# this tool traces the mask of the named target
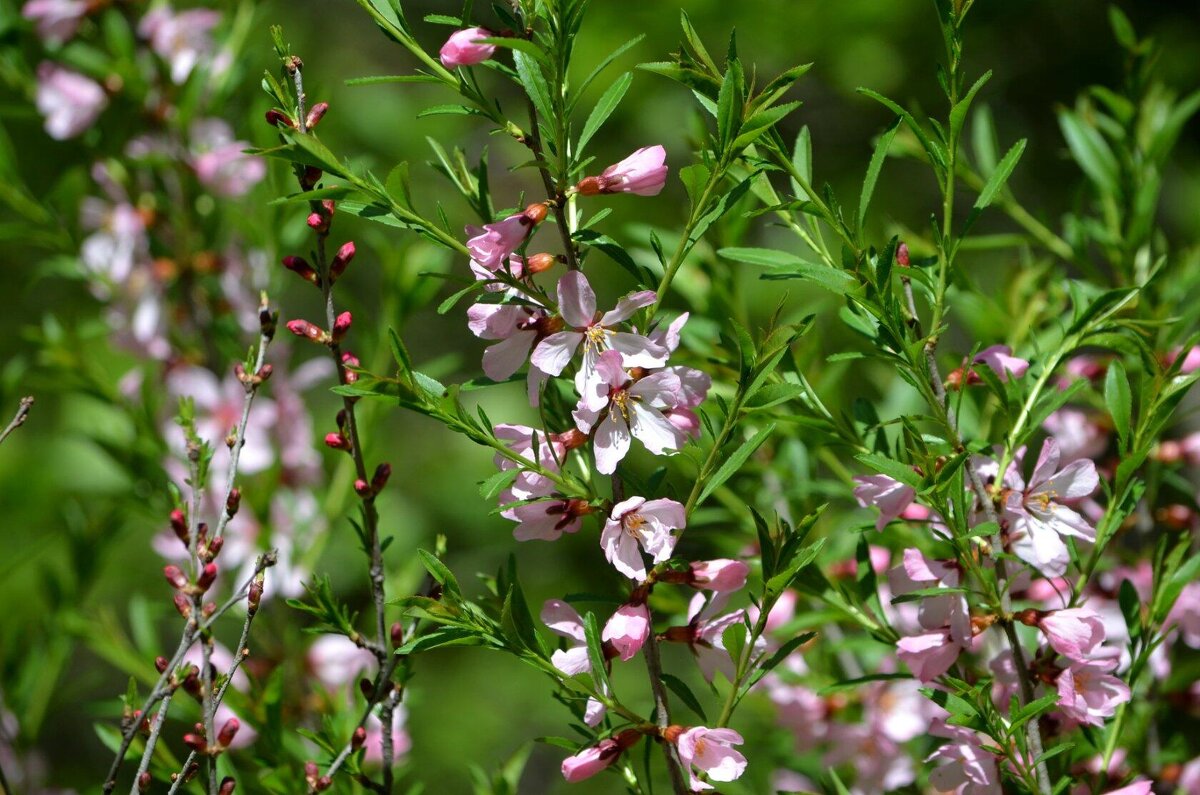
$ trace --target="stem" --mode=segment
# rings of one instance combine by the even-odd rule
[[[662,673],[658,642],[652,627],[643,650],[654,699],[657,724],[660,730],[664,730],[670,725],[669,708],[667,697],[662,681]],[[678,795],[687,795],[689,789],[683,775],[683,770],[674,745],[666,740],[661,740],[662,748],[674,792]]]
[[[530,131],[525,137],[526,143],[538,162],[538,169],[549,200],[555,204],[554,215],[563,245],[567,268],[571,270],[579,270],[578,255],[573,241],[568,217],[569,207],[561,189],[556,184],[546,164],[543,146],[541,141],[538,118],[531,99],[529,103]]]
[[[26,396],[21,399],[17,410],[13,418],[0,434],[0,443],[3,443],[11,433],[24,424],[28,416],[31,407],[35,399],[31,396]]]

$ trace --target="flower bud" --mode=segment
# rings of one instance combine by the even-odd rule
[[[232,795],[236,787],[236,782],[234,778],[230,776],[226,776],[221,782],[218,791],[218,795]]]
[[[301,186],[304,190],[311,190],[319,181],[324,173],[320,168],[313,166],[308,166],[305,170],[300,180]]]
[[[293,130],[296,125],[294,120],[282,110],[272,108],[266,112],[265,117],[266,122],[272,126],[278,127],[283,126]]]
[[[200,576],[197,580],[196,586],[200,593],[206,592],[216,579],[218,572],[218,566],[214,563],[207,563],[204,567]]]
[[[350,329],[352,321],[351,312],[347,311],[338,315],[334,322],[331,335],[333,343],[338,343],[343,339]]]
[[[217,736],[218,745],[222,747],[228,747],[233,741],[240,728],[240,723],[237,718],[229,718],[220,729]]]
[[[166,565],[163,570],[164,576],[168,582],[173,587],[180,591],[188,586],[188,580],[179,567],[174,565]]]
[[[155,668],[160,674],[165,672],[169,665],[169,660],[163,656],[157,656],[155,659]]]
[[[356,253],[356,248],[353,241],[348,241],[340,247],[338,251],[332,259],[329,268],[329,278],[332,285],[344,272]]]
[[[241,496],[240,489],[236,488],[231,489],[227,497],[226,504],[226,515],[231,518],[237,514],[240,506]]]
[[[324,443],[332,449],[343,450],[349,452],[352,447],[347,437],[340,433],[329,433],[324,438]]]
[[[211,540],[205,547],[202,556],[205,562],[211,562],[217,558],[223,546],[224,542],[224,537],[218,537]]]
[[[579,181],[576,186],[576,190],[580,195],[587,196],[599,195],[602,190],[602,183],[600,177],[596,176],[589,176]]]
[[[191,601],[182,593],[177,591],[174,596],[173,602],[177,610],[185,620],[191,617],[193,607]]]
[[[390,478],[392,470],[390,464],[383,462],[377,466],[373,475],[371,483],[371,487],[374,493],[378,493],[383,490]]]
[[[901,242],[898,246],[895,255],[896,263],[901,267],[910,267],[910,255],[908,247],[906,243]]]
[[[252,614],[258,610],[264,590],[264,579],[260,573],[252,582],[248,590],[247,600],[249,611]]]
[[[213,615],[216,611],[216,604],[213,602],[208,602],[202,605],[201,612],[203,617],[207,619]]]
[[[390,638],[393,648],[398,648],[403,645],[404,639],[404,633],[402,624],[399,622],[394,622],[390,628]]]
[[[533,275],[550,269],[558,262],[558,258],[554,255],[549,253],[538,253],[525,258],[522,275]]]
[[[359,689],[363,696],[368,699],[372,698],[375,689],[374,684],[369,678],[360,678],[358,683]]]
[[[357,495],[362,498],[368,498],[374,495],[368,482],[362,479],[356,479],[354,482],[353,487]]]
[[[448,69],[474,65],[490,59],[495,51],[496,45],[480,41],[494,36],[486,28],[474,27],[454,32],[443,45],[439,52],[439,60]]]
[[[332,784],[332,780],[330,776],[326,775],[318,778],[313,788],[319,792],[328,789]]]
[[[193,733],[183,735],[183,743],[188,746],[198,753],[202,754],[207,752],[207,743],[202,735]]]
[[[291,271],[312,284],[319,286],[320,281],[319,276],[316,271],[306,260],[301,257],[289,255],[282,258],[281,262],[285,268]]]
[[[179,539],[186,545],[189,543],[189,533],[185,515],[180,509],[174,509],[170,515],[170,525],[172,530]]]
[[[357,357],[350,353],[346,352],[342,356],[341,360],[343,365],[343,379],[346,384],[353,384],[358,380],[359,374],[350,368],[356,368],[360,367],[360,361]]]
[[[745,585],[749,570],[748,566],[741,561],[725,559],[719,559],[710,561],[694,562],[690,564],[691,575],[689,584],[697,588],[706,589],[718,592],[730,592],[739,590]]]
[[[537,225],[544,221],[548,214],[548,203],[539,203],[531,204],[525,208],[523,215],[532,225]]]
[[[192,664],[187,667],[183,680],[180,685],[185,691],[194,697],[199,698],[200,694],[200,689],[199,670],[196,665]]]
[[[305,338],[317,343],[324,344],[328,344],[330,340],[330,335],[323,329],[305,320],[299,319],[287,322],[286,326],[289,331],[297,336]]]
[[[351,748],[355,751],[361,748],[365,742],[366,736],[366,731],[364,727],[361,726],[356,728],[351,739]]]
[[[327,102],[320,102],[313,105],[306,117],[305,124],[308,129],[312,129],[317,126],[328,110],[329,106]]]
[[[310,228],[319,233],[324,233],[328,231],[329,227],[329,219],[321,213],[313,212],[307,217],[306,222]]]
[[[137,783],[138,792],[144,792],[148,791],[152,782],[152,777],[149,771],[144,771],[138,776]]]
[[[267,363],[262,366],[256,375],[259,379],[261,383],[269,380],[273,372],[273,365]]]

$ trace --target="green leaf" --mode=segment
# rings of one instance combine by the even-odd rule
[[[976,209],[982,210],[991,204],[1003,188],[1023,153],[1027,143],[1027,139],[1021,139],[1012,146],[1001,161],[990,175],[974,205]]]
[[[423,549],[418,549],[417,552],[423,565],[434,579],[442,586],[443,594],[456,600],[460,600],[462,596],[458,581],[450,570],[433,554]]]
[[[771,423],[758,431],[752,438],[746,441],[733,453],[707,482],[696,501],[696,505],[702,504],[708,496],[737,472],[754,452],[762,445],[775,429],[775,424]]]
[[[523,38],[511,37],[490,37],[478,40],[480,43],[507,48],[530,56],[543,63],[549,63],[549,57],[543,48],[531,40]]]
[[[736,261],[778,269],[778,273],[764,274],[760,278],[767,280],[780,280],[799,279],[809,281],[836,294],[844,295],[850,292],[856,287],[857,283],[853,276],[843,271],[821,264],[801,259],[789,253],[775,250],[758,248],[729,247],[718,250],[719,255]]]
[[[633,79],[632,73],[627,72],[622,75],[606,90],[590,113],[584,125],[577,144],[576,151],[577,156],[583,152],[591,139],[616,109],[626,93]]]
[[[606,670],[602,645],[601,634],[595,614],[589,611],[584,617],[585,638],[588,650],[592,678],[598,691],[603,692],[611,692]]]
[[[709,722],[701,704],[687,684],[674,675],[664,672],[661,675],[662,680],[680,699],[686,706],[698,716],[705,725]]]
[[[950,125],[951,139],[956,141],[959,137],[972,101],[978,92],[990,78],[993,73],[989,70],[976,81],[961,100],[950,111]]]
[[[897,103],[872,90],[860,87],[857,92],[878,101],[898,115],[916,136],[932,162],[939,172],[944,172],[946,167],[946,155],[944,149],[930,138],[926,132],[912,115]]]
[[[1114,195],[1119,194],[1119,165],[1116,157],[1111,148],[1098,129],[1085,123],[1080,116],[1071,111],[1063,110],[1059,115],[1060,126],[1073,157],[1090,180],[1105,194]]]
[[[855,456],[860,462],[889,477],[913,488],[919,487],[921,477],[910,467],[883,456],[869,453],[862,453]]]
[[[1106,375],[1104,387],[1104,398],[1116,430],[1122,451],[1127,450],[1130,442],[1130,432],[1132,413],[1132,399],[1128,376],[1120,359],[1114,359],[1110,364]]]
[[[520,83],[525,90],[540,117],[544,121],[548,121],[554,118],[552,96],[551,90],[542,71],[535,60],[525,52],[518,50],[513,53],[514,62]]]
[[[870,201],[889,148],[899,128],[900,119],[897,119],[879,138],[867,170],[860,196],[859,210],[857,222],[858,233],[861,234],[864,221]]]
[[[723,151],[729,147],[738,134],[742,120],[744,99],[742,93],[741,72],[735,61],[730,63],[727,69],[718,95],[717,134],[718,148]]]

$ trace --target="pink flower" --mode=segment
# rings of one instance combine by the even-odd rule
[[[468,327],[479,339],[500,341],[485,350],[482,365],[485,375],[494,381],[505,381],[523,366],[530,352],[543,334],[542,330],[549,316],[540,308],[516,304],[486,304],[478,303],[468,308]]]
[[[96,230],[83,241],[80,251],[80,259],[89,273],[104,282],[99,286],[102,297],[106,297],[112,287],[123,284],[130,279],[136,265],[149,261],[149,248],[143,218],[133,205],[124,200],[114,204],[95,197],[86,197],[81,204],[81,223],[86,228]]]
[[[741,561],[726,559],[690,563],[691,577],[689,584],[695,587],[720,592],[730,592],[739,590],[744,587],[749,573],[749,567]]]
[[[569,271],[558,282],[559,311],[569,329],[551,334],[538,344],[531,357],[532,364],[550,376],[560,375],[583,343],[583,361],[574,381],[580,394],[588,394],[590,385],[598,378],[595,368],[600,355],[607,350],[616,350],[622,354],[624,367],[658,368],[664,365],[670,353],[668,349],[641,335],[613,330],[617,325],[632,316],[637,309],[654,304],[656,297],[653,291],[635,292],[619,300],[615,308],[601,315],[597,315],[596,296],[585,276],[580,271]]]
[[[666,151],[661,145],[640,148],[619,162],[608,167],[597,177],[587,177],[578,184],[578,191],[584,195],[607,194],[622,192],[645,196],[654,196],[661,192],[666,180],[668,169],[665,163]]]
[[[1029,361],[1013,356],[1011,348],[1005,345],[993,345],[979,352],[972,362],[979,364],[985,364],[994,371],[1001,382],[1007,382],[1009,375],[1015,378],[1023,377],[1029,366]]]
[[[1124,787],[1110,791],[1104,795],[1151,795],[1153,782],[1143,779],[1134,782]],[[1181,791],[1190,794],[1197,791],[1193,789],[1181,788]]]
[[[508,217],[498,222],[486,224],[482,227],[468,226],[465,231],[470,237],[467,242],[471,258],[488,270],[497,271],[502,265],[524,242],[534,227],[534,222],[526,213],[522,212]]]
[[[75,137],[91,126],[108,103],[107,95],[99,84],[87,77],[49,62],[43,62],[38,65],[37,78],[36,107],[45,119],[44,125],[48,135],[57,140],[64,140]]]
[[[221,20],[221,14],[215,10],[195,9],[174,13],[168,6],[160,5],[147,12],[138,25],[138,34],[149,40],[152,50],[168,64],[172,81],[177,84],[183,84],[197,65],[211,60],[213,72],[220,71],[220,59],[211,59],[213,48],[211,31]]]
[[[1130,700],[1130,688],[1121,680],[1112,674],[1117,662],[1114,658],[1100,661],[1080,662],[1072,660],[1057,678],[1058,705],[1066,717],[1085,725],[1103,726],[1105,719],[1114,716],[1117,706]]]
[[[1074,461],[1059,470],[1060,452],[1056,440],[1050,438],[1045,441],[1028,486],[1020,483],[1019,473],[1012,472],[1015,486],[1005,505],[1005,512],[1014,540],[1012,548],[1016,555],[1048,576],[1057,577],[1065,573],[1069,560],[1069,551],[1060,536],[1073,536],[1091,542],[1095,540],[1095,528],[1076,512],[1062,503],[1087,497],[1097,488],[1099,481],[1093,462],[1085,459]]]
[[[519,522],[513,532],[514,538],[519,541],[539,540],[552,541],[556,540],[564,533],[573,534],[582,527],[581,517],[591,511],[586,502],[579,500],[555,499],[524,504],[511,508],[511,515],[505,517]]]
[[[659,499],[648,501],[641,497],[632,497],[615,505],[603,529],[600,542],[606,557],[619,571],[634,580],[644,580],[647,574],[639,546],[652,556],[655,563],[660,563],[670,558],[677,540],[672,531],[686,527],[686,518],[683,505],[671,499]]]
[[[586,748],[575,755],[564,760],[561,767],[562,774],[566,781],[573,783],[581,781],[595,775],[613,764],[621,754],[622,749],[616,740],[609,738],[592,747]]]
[[[724,645],[724,633],[729,627],[745,623],[745,611],[740,609],[721,615],[729,600],[729,593],[717,593],[708,601],[703,593],[696,593],[689,604],[688,623],[685,634],[688,643],[706,680],[711,682],[719,670],[732,682],[735,672],[732,658]],[[765,649],[765,641],[759,638],[755,647],[760,651]],[[666,638],[671,639],[670,630]]]
[[[1167,364],[1173,364],[1182,356],[1183,360],[1180,366],[1180,374],[1187,375],[1200,368],[1200,345],[1196,345],[1186,351],[1179,349],[1172,351],[1167,357]]]
[[[689,770],[691,791],[705,791],[715,789],[697,777],[697,772],[706,774],[709,779],[720,782],[728,782],[738,779],[744,772],[747,766],[746,758],[732,746],[744,744],[742,736],[732,729],[711,729],[704,727],[693,727],[683,732],[676,741],[681,762]]]
[[[222,197],[236,197],[244,195],[266,175],[266,163],[262,158],[244,154],[243,150],[250,148],[251,144],[235,139],[232,130],[226,122],[218,119],[205,119],[193,123],[191,130],[191,140],[194,152],[191,162],[200,183],[215,195]]]
[[[861,507],[875,506],[881,511],[876,523],[876,529],[882,531],[886,525],[900,516],[909,506],[915,498],[915,491],[910,487],[892,478],[881,475],[856,476],[852,479],[859,484],[854,490],[853,494]]]
[[[478,40],[494,37],[492,33],[486,29],[479,27],[475,27],[457,31],[450,36],[440,50],[439,55],[441,63],[446,67],[450,69],[478,64],[491,58],[496,48],[493,44],[477,43]]]
[[[174,397],[190,397],[195,403],[197,433],[217,450],[225,449],[224,440],[229,433],[237,428],[241,420],[246,395],[244,385],[231,373],[220,382],[215,374],[204,368],[192,366],[174,370],[167,377],[167,392]],[[274,451],[269,432],[276,422],[277,414],[273,401],[260,395],[253,403],[239,462],[240,470],[247,475],[263,471],[274,462]],[[167,435],[177,440],[181,435],[177,432]]]
[[[653,455],[671,454],[684,445],[685,437],[662,413],[678,404],[681,385],[678,376],[668,372],[658,372],[633,381],[624,368],[621,352],[610,350],[601,354],[596,365],[597,378],[594,382],[592,391],[584,395],[573,414],[579,430],[587,434],[595,426],[594,449],[597,472],[609,476],[628,452],[632,437],[637,437]]]
[[[372,765],[381,765],[383,761],[383,725],[379,717],[373,714],[368,719],[366,725],[366,737],[364,743],[364,763]],[[410,735],[405,728],[406,718],[406,712],[403,705],[397,705],[392,714],[392,748],[394,764],[398,765],[402,763],[402,757],[411,749],[412,743]]]
[[[1096,648],[1105,638],[1105,629],[1100,616],[1088,607],[1052,611],[1042,616],[1038,621],[1038,626],[1045,635],[1048,642],[1057,652],[1074,661],[1086,662]]]
[[[915,676],[922,682],[930,682],[945,673],[953,666],[964,647],[952,639],[948,629],[941,629],[926,633],[902,638],[897,642],[897,657],[907,665]]]
[[[555,650],[551,657],[552,664],[567,677],[589,672],[591,667],[587,646],[583,620],[576,611],[567,604],[559,600],[549,600],[544,604],[540,619],[552,631],[570,641],[567,649]],[[602,702],[590,697],[586,705],[584,716],[585,723],[590,726],[596,726],[604,716],[606,709]]]
[[[1181,638],[1186,645],[1192,648],[1200,648],[1200,583],[1192,582],[1184,586],[1169,613],[1164,623],[1166,628],[1177,628],[1181,634]]]
[[[910,548],[904,551],[903,564],[890,570],[888,580],[894,595],[902,595],[918,590],[933,588],[955,588],[959,586],[961,573],[955,561],[928,560],[918,549]],[[969,610],[964,593],[955,593],[942,596],[925,597],[920,603],[918,618],[920,624],[924,629],[933,630],[949,626],[953,639],[964,648],[970,643],[972,632]]]
[[[644,604],[625,604],[618,609],[606,623],[601,636],[602,641],[609,642],[618,653],[622,661],[627,661],[635,656],[647,639],[651,630],[649,611]]]
[[[955,727],[947,727],[952,733],[952,742],[942,746],[929,756],[927,761],[939,760],[949,762],[930,772],[930,784],[940,792],[954,792],[963,795],[1002,795],[995,756],[984,749],[978,736],[973,732]]]
[[[366,649],[360,648],[346,636],[337,634],[321,635],[310,647],[307,656],[308,664],[316,676],[327,689],[335,689],[357,681],[359,677],[372,671],[377,662],[373,653]]]
[[[22,15],[36,23],[38,35],[48,44],[56,45],[64,43],[75,35],[82,20],[88,12],[88,3],[84,0],[29,0],[22,9]]]

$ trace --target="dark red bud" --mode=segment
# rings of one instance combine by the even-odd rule
[[[319,792],[328,789],[332,784],[332,779],[327,775],[318,778],[313,788]]]
[[[306,222],[309,227],[315,231],[320,232],[324,232],[328,230],[328,219],[320,213],[314,212],[307,217]]]
[[[181,510],[177,509],[171,512],[170,517],[170,522],[171,528],[178,538],[185,544],[189,544],[189,534],[185,515]]]
[[[137,785],[139,793],[148,791],[152,782],[152,777],[148,770],[138,776]]]
[[[371,485],[374,492],[378,493],[383,490],[390,478],[392,470],[390,464],[384,462],[377,466],[372,478]]]
[[[176,592],[173,600],[176,607],[181,616],[186,619],[191,617],[193,607],[191,602],[183,593]]]
[[[163,570],[164,576],[168,582],[176,589],[182,589],[188,586],[188,582],[186,577],[178,566],[172,565],[166,565]]]
[[[183,735],[183,742],[195,751],[202,754],[207,751],[207,744],[203,736],[198,734],[191,733]]]
[[[240,722],[235,718],[229,718],[220,729],[217,736],[217,741],[220,746],[227,747],[231,744],[240,728]]]
[[[360,678],[358,683],[360,691],[363,695],[365,697],[369,699],[374,695],[374,684],[369,678]]]
[[[343,450],[349,452],[352,448],[348,439],[340,433],[329,433],[324,438],[324,443],[332,449]]]
[[[273,373],[273,365],[269,364],[263,364],[263,367],[258,371],[257,375],[261,382],[268,381]]]
[[[910,256],[908,247],[906,243],[900,243],[896,251],[896,263],[902,267],[910,267]]]
[[[256,611],[260,603],[264,589],[264,585],[260,578],[256,578],[252,583],[248,591],[247,599],[251,612]]]
[[[303,258],[289,255],[282,258],[281,262],[285,268],[293,272],[302,278],[316,285],[319,285],[320,279],[315,269]]]
[[[390,631],[390,639],[394,648],[398,648],[403,645],[404,639],[404,633],[402,624],[399,621],[392,624]]]
[[[160,674],[165,672],[169,664],[169,660],[163,656],[157,656],[155,659],[155,668]]]
[[[315,128],[319,123],[327,111],[329,107],[328,103],[324,102],[320,102],[312,106],[306,118],[306,127],[309,129]]]
[[[293,119],[286,113],[278,109],[271,109],[266,112],[265,117],[267,123],[276,127],[283,126],[289,128],[295,128],[296,125]]]
[[[329,334],[320,327],[305,320],[298,319],[287,322],[286,326],[289,331],[297,336],[309,339],[311,341],[322,344],[327,344],[330,339]]]
[[[229,493],[226,502],[226,514],[231,518],[237,514],[240,506],[241,496],[240,489],[234,487]]]
[[[358,496],[362,498],[368,498],[374,496],[374,495],[370,486],[365,480],[359,479],[355,479],[353,486],[355,491]]]
[[[340,277],[356,254],[356,248],[353,241],[349,241],[342,245],[331,261],[329,268],[329,275],[331,284]]]
[[[216,604],[213,602],[208,602],[202,605],[201,612],[204,618],[210,618],[216,611]]]
[[[553,440],[563,445],[565,449],[570,450],[578,448],[582,446],[588,442],[588,436],[576,429],[571,429],[562,433],[554,435]]]
[[[223,546],[224,541],[224,537],[218,537],[213,539],[208,543],[205,557],[207,561],[211,562],[217,558]]]
[[[236,787],[236,782],[234,778],[230,776],[226,776],[221,782],[218,791],[218,795],[232,795]]]
[[[196,584],[201,593],[205,592],[214,582],[218,574],[218,566],[214,563],[208,563],[204,568]]]
[[[360,726],[353,733],[351,741],[351,748],[355,751],[361,748],[365,742],[366,736],[366,732],[365,728]]]

